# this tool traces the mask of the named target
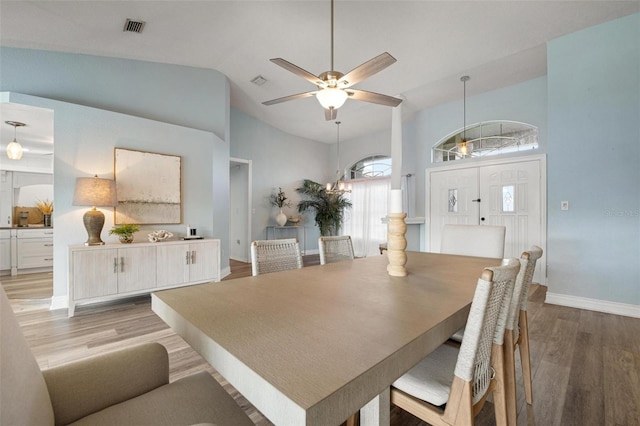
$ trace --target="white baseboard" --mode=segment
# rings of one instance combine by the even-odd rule
[[[304,253],[305,257],[307,255],[312,255],[319,254],[319,249],[313,249],[309,250],[305,250]]]
[[[51,303],[50,310],[65,309],[69,308],[68,307],[68,296],[64,295],[66,296],[53,296],[51,299]]]
[[[631,317],[636,318],[640,318],[640,305],[627,304],[623,303],[566,295],[547,292],[546,294],[545,303],[558,305],[594,311]]]

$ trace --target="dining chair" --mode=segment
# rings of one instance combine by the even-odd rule
[[[517,259],[509,259],[500,266],[485,269],[478,281],[466,325],[465,338],[459,347],[443,344],[396,381],[391,387],[391,402],[398,407],[433,425],[473,425],[475,417],[482,408],[488,396],[493,394],[496,424],[502,426],[507,424],[507,413],[505,389],[503,340],[509,304],[504,301],[510,298],[520,265]]]
[[[318,239],[320,259],[320,264],[323,265],[329,263],[339,262],[345,260],[354,260],[354,254],[351,236],[346,235],[344,236],[322,236]]]
[[[289,239],[263,240],[256,240],[251,243],[252,275],[255,276],[262,274],[293,269],[298,269],[302,268],[303,264],[298,242],[294,237]]]
[[[442,230],[441,247],[440,252],[446,254],[473,256],[479,257],[504,258],[504,253],[506,226],[477,225],[445,224]]]
[[[529,292],[536,266],[537,260],[541,258],[543,251],[540,247],[534,245],[527,251],[523,252],[520,259],[521,267],[517,277],[507,320],[505,332],[505,367],[508,415],[510,424],[515,424],[517,419],[516,396],[515,351],[519,348],[526,401],[530,406],[532,402],[532,381],[527,313],[526,309]]]

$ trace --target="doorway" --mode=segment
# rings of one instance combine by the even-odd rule
[[[251,196],[251,183],[252,165],[251,160],[247,160],[235,158],[230,158],[230,216],[229,234],[230,240],[230,259],[245,262],[250,262],[251,214],[252,209]]]
[[[540,246],[544,251],[543,257],[537,264],[534,281],[546,285],[546,156],[532,157],[494,161],[426,170],[427,209],[429,216],[427,243],[427,251],[439,252],[442,228],[444,224],[501,225],[506,226],[505,247],[505,258],[519,258],[522,252],[534,245]]]

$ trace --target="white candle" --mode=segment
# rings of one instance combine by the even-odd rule
[[[402,198],[402,189],[391,189],[390,192],[390,196],[389,213],[403,213]]]

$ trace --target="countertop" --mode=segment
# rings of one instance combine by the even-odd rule
[[[36,229],[55,229],[52,227],[47,227],[45,228],[44,225],[40,224],[32,224],[27,227],[11,226],[0,226],[1,231],[2,230],[7,230],[18,229],[23,230]]]

